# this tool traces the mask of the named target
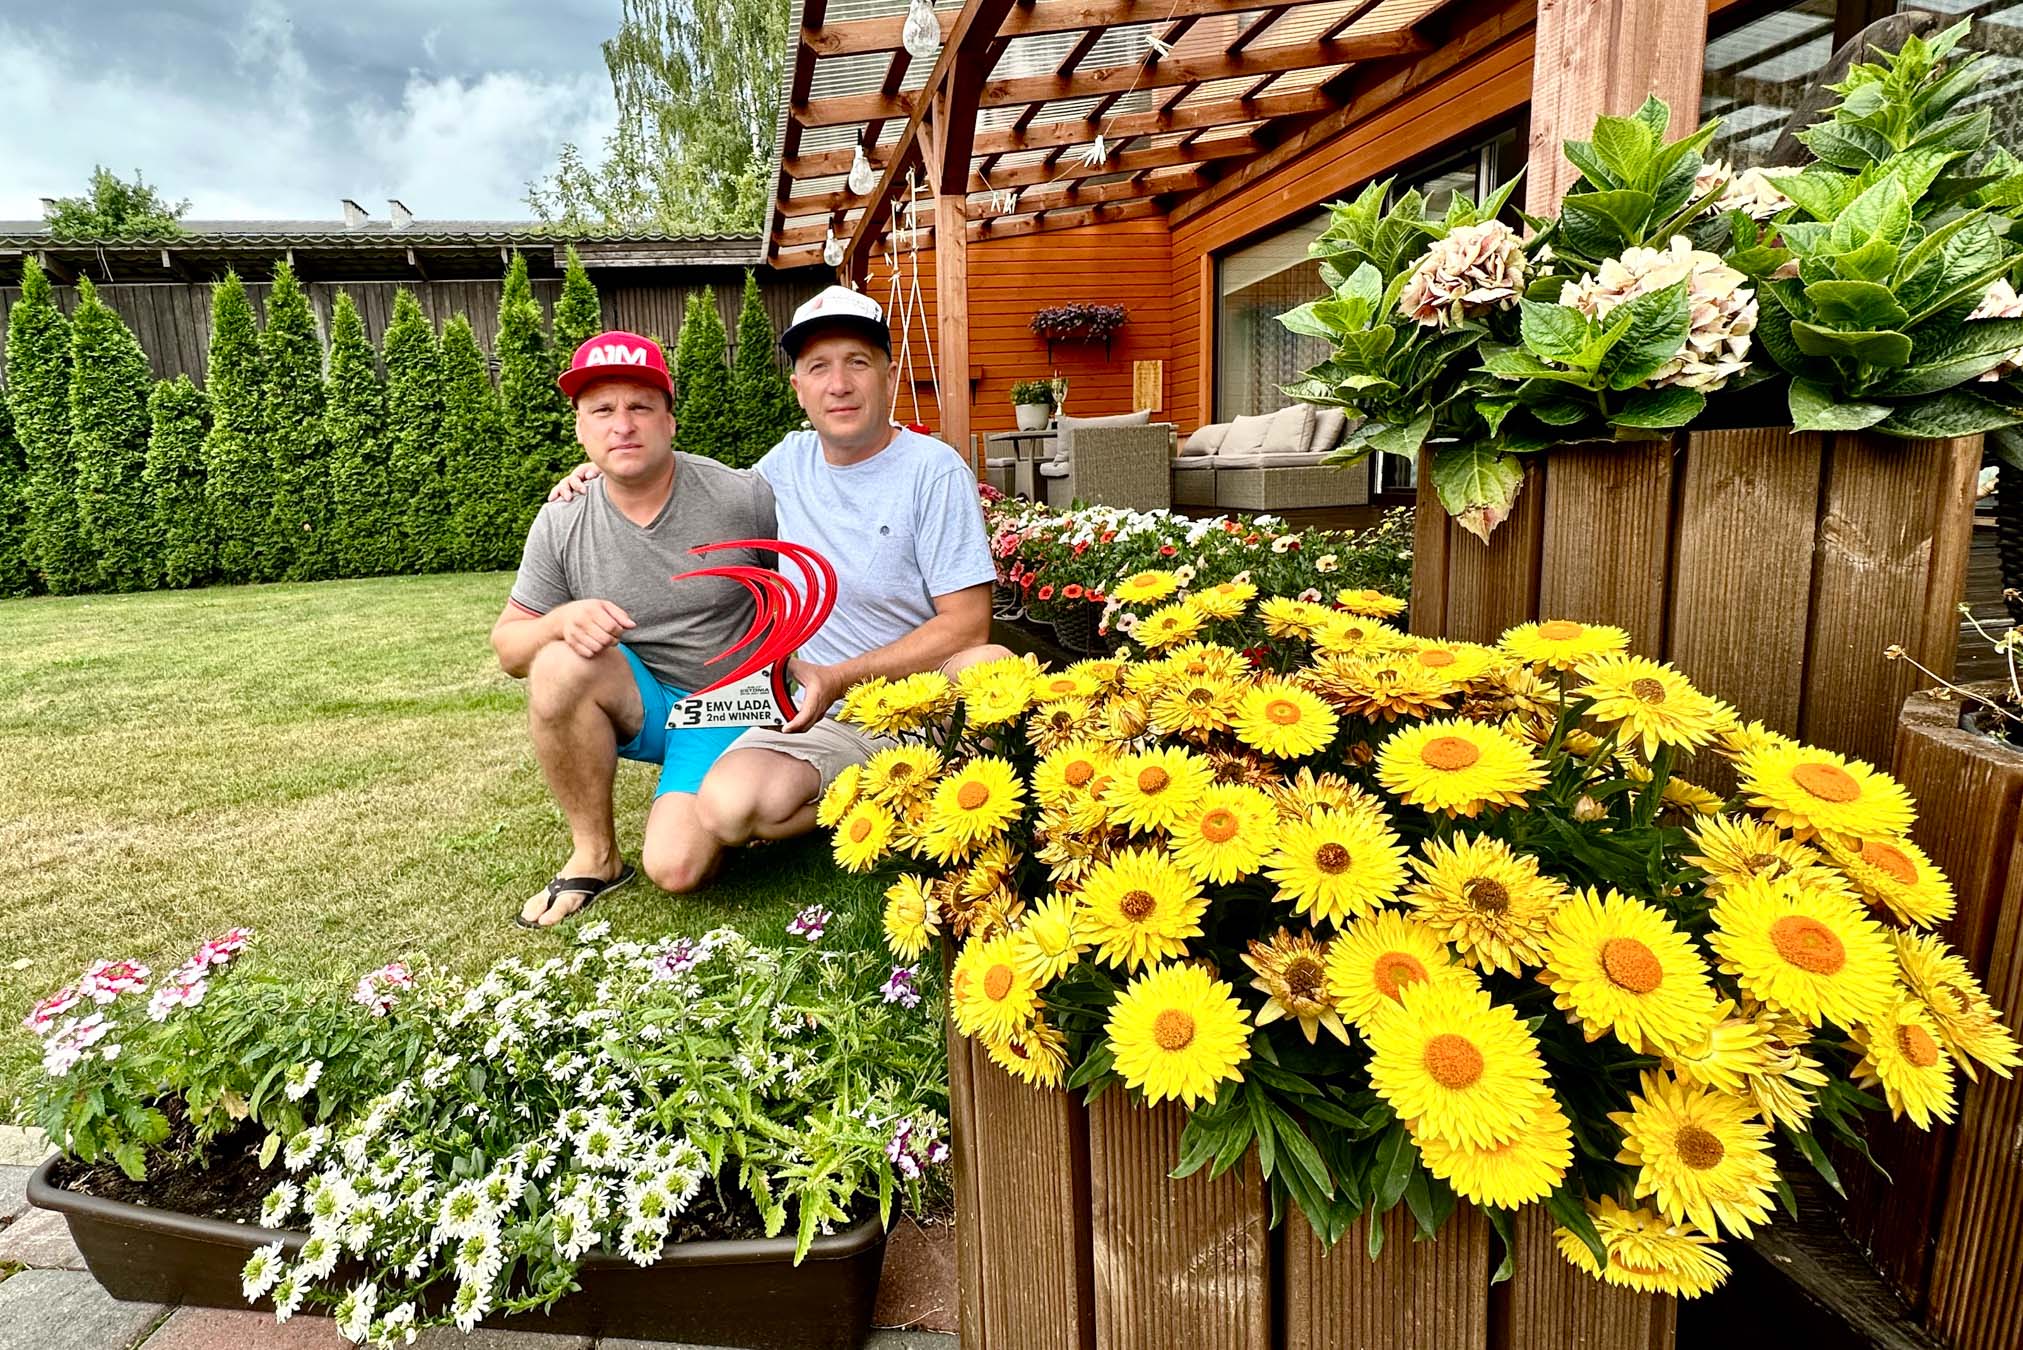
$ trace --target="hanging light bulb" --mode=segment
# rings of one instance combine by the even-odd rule
[[[934,60],[940,52],[941,32],[932,0],[910,0],[906,18],[902,31],[902,43],[908,53],[917,61],[928,62]]]
[[[863,146],[860,144],[854,147],[852,163],[847,175],[847,187],[850,192],[860,196],[870,193],[877,185],[877,176],[865,154]]]
[[[843,242],[836,236],[832,226],[827,230],[827,236],[823,250],[823,260],[826,265],[836,267],[843,263],[845,256],[845,248]]]
[[[1092,143],[1080,156],[1081,163],[1089,167],[1099,168],[1106,164],[1109,158],[1109,149],[1104,136],[1099,132]]]

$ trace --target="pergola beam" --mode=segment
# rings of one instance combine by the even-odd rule
[[[1011,11],[997,35],[1005,39],[1104,28],[1161,20],[1170,15],[1189,19],[1256,9],[1256,0],[1127,0],[1036,0]],[[884,17],[844,21],[828,25],[802,23],[802,46],[818,56],[827,57],[901,49],[904,13]],[[945,40],[958,15],[945,9],[937,14]],[[1319,3],[1323,0],[1293,0],[1297,3]]]
[[[1416,31],[1406,29],[1318,44],[1291,45],[1236,55],[1165,61],[1145,69],[1135,63],[1074,72],[1071,76],[1028,76],[990,82],[983,87],[978,107],[998,107],[1095,97],[1137,89],[1167,88],[1229,78],[1267,76],[1298,70],[1346,64],[1425,52],[1429,44]],[[869,93],[818,98],[796,108],[794,115],[806,126],[845,125],[876,119],[910,115],[921,96]]]
[[[1192,192],[1206,185],[1208,178],[1201,170],[1191,168],[1155,179],[1140,175],[1109,183],[1091,186],[1072,180],[1056,186],[1041,187],[1022,194],[1013,211],[1001,213],[991,210],[988,204],[971,203],[967,211],[970,220],[990,220],[1038,211],[1053,211],[1070,206],[1089,205]]]

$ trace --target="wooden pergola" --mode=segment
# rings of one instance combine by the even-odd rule
[[[1393,103],[1423,90],[1495,44],[1535,28],[1536,68],[1531,115],[1533,172],[1525,195],[1534,210],[1554,204],[1572,173],[1556,153],[1560,138],[1583,131],[1599,110],[1626,111],[1654,91],[1680,108],[1697,108],[1708,13],[1730,0],[1217,0],[974,0],[935,11],[942,41],[930,68],[902,45],[907,0],[800,0],[778,135],[778,170],[765,233],[765,257],[779,267],[820,263],[832,239],[840,248],[839,277],[859,284],[895,226],[917,247],[933,246],[938,296],[965,295],[969,243],[1158,216],[1178,227]],[[942,369],[965,370],[968,350],[961,303],[938,305]],[[967,442],[969,411],[959,397],[944,409],[946,439]],[[846,178],[859,151],[876,177],[869,192],[852,193]]]

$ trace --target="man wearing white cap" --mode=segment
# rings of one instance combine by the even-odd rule
[[[787,434],[753,470],[772,487],[779,538],[824,554],[838,571],[837,603],[827,622],[790,663],[801,712],[782,731],[748,730],[712,765],[697,794],[694,830],[645,864],[650,879],[668,891],[690,890],[712,876],[725,848],[812,830],[815,804],[838,773],[890,743],[827,716],[836,699],[859,680],[939,669],[952,674],[970,663],[1011,653],[987,644],[994,570],[972,468],[950,445],[891,423],[894,371],[890,332],[879,304],[859,292],[833,285],[799,308],[779,342],[793,363],[792,385],[812,428]],[[595,473],[586,467],[557,488],[564,497]]]

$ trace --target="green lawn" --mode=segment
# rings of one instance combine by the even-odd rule
[[[19,1117],[22,1088],[39,1072],[35,1039],[12,1029],[31,1003],[99,956],[139,955],[159,968],[180,961],[199,938],[238,923],[256,929],[261,965],[338,986],[393,957],[419,955],[468,972],[512,952],[542,957],[562,948],[564,937],[514,928],[510,916],[567,855],[567,836],[526,743],[522,691],[498,670],[485,638],[510,582],[504,573],[230,588],[117,597],[51,598],[0,602],[0,1014],[0,1119]],[[837,873],[819,836],[732,858],[713,889],[676,899],[641,881],[593,911],[623,935],[643,937],[725,924],[774,937],[795,908],[816,899],[851,911],[862,934],[877,887]],[[655,772],[621,763],[618,798],[621,845],[634,857]]]

